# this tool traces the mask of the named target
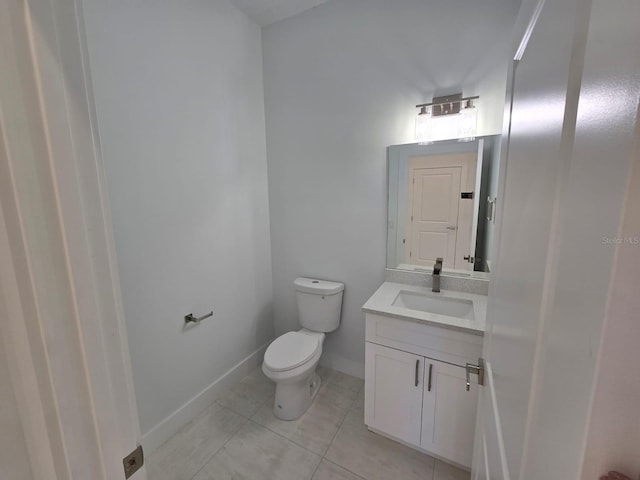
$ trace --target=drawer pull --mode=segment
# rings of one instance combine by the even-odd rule
[[[432,386],[432,376],[433,364],[430,364],[429,367],[428,386],[428,390],[430,393]]]
[[[415,371],[415,386],[417,387],[419,384],[419,360],[416,360]]]

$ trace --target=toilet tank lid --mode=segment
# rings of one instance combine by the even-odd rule
[[[344,290],[344,285],[343,283],[300,277],[294,281],[295,289],[298,291],[314,294],[323,295],[331,295],[336,294]]]

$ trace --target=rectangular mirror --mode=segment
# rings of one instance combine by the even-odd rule
[[[470,142],[446,141],[425,145],[416,144],[396,145],[388,147],[388,217],[387,268],[431,272],[436,258],[443,257],[443,268],[447,273],[468,276],[485,276],[490,272],[495,229],[495,209],[497,200],[499,164],[499,146],[500,136],[479,137]]]

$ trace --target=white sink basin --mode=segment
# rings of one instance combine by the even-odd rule
[[[470,300],[441,296],[441,294],[433,294],[433,295],[401,290],[396,297],[392,304],[394,306],[425,312],[470,320],[474,320],[474,315],[473,302]]]

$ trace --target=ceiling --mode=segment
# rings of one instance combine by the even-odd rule
[[[262,26],[266,26],[284,19],[298,14],[328,1],[329,0],[232,0],[230,1],[257,23]]]

